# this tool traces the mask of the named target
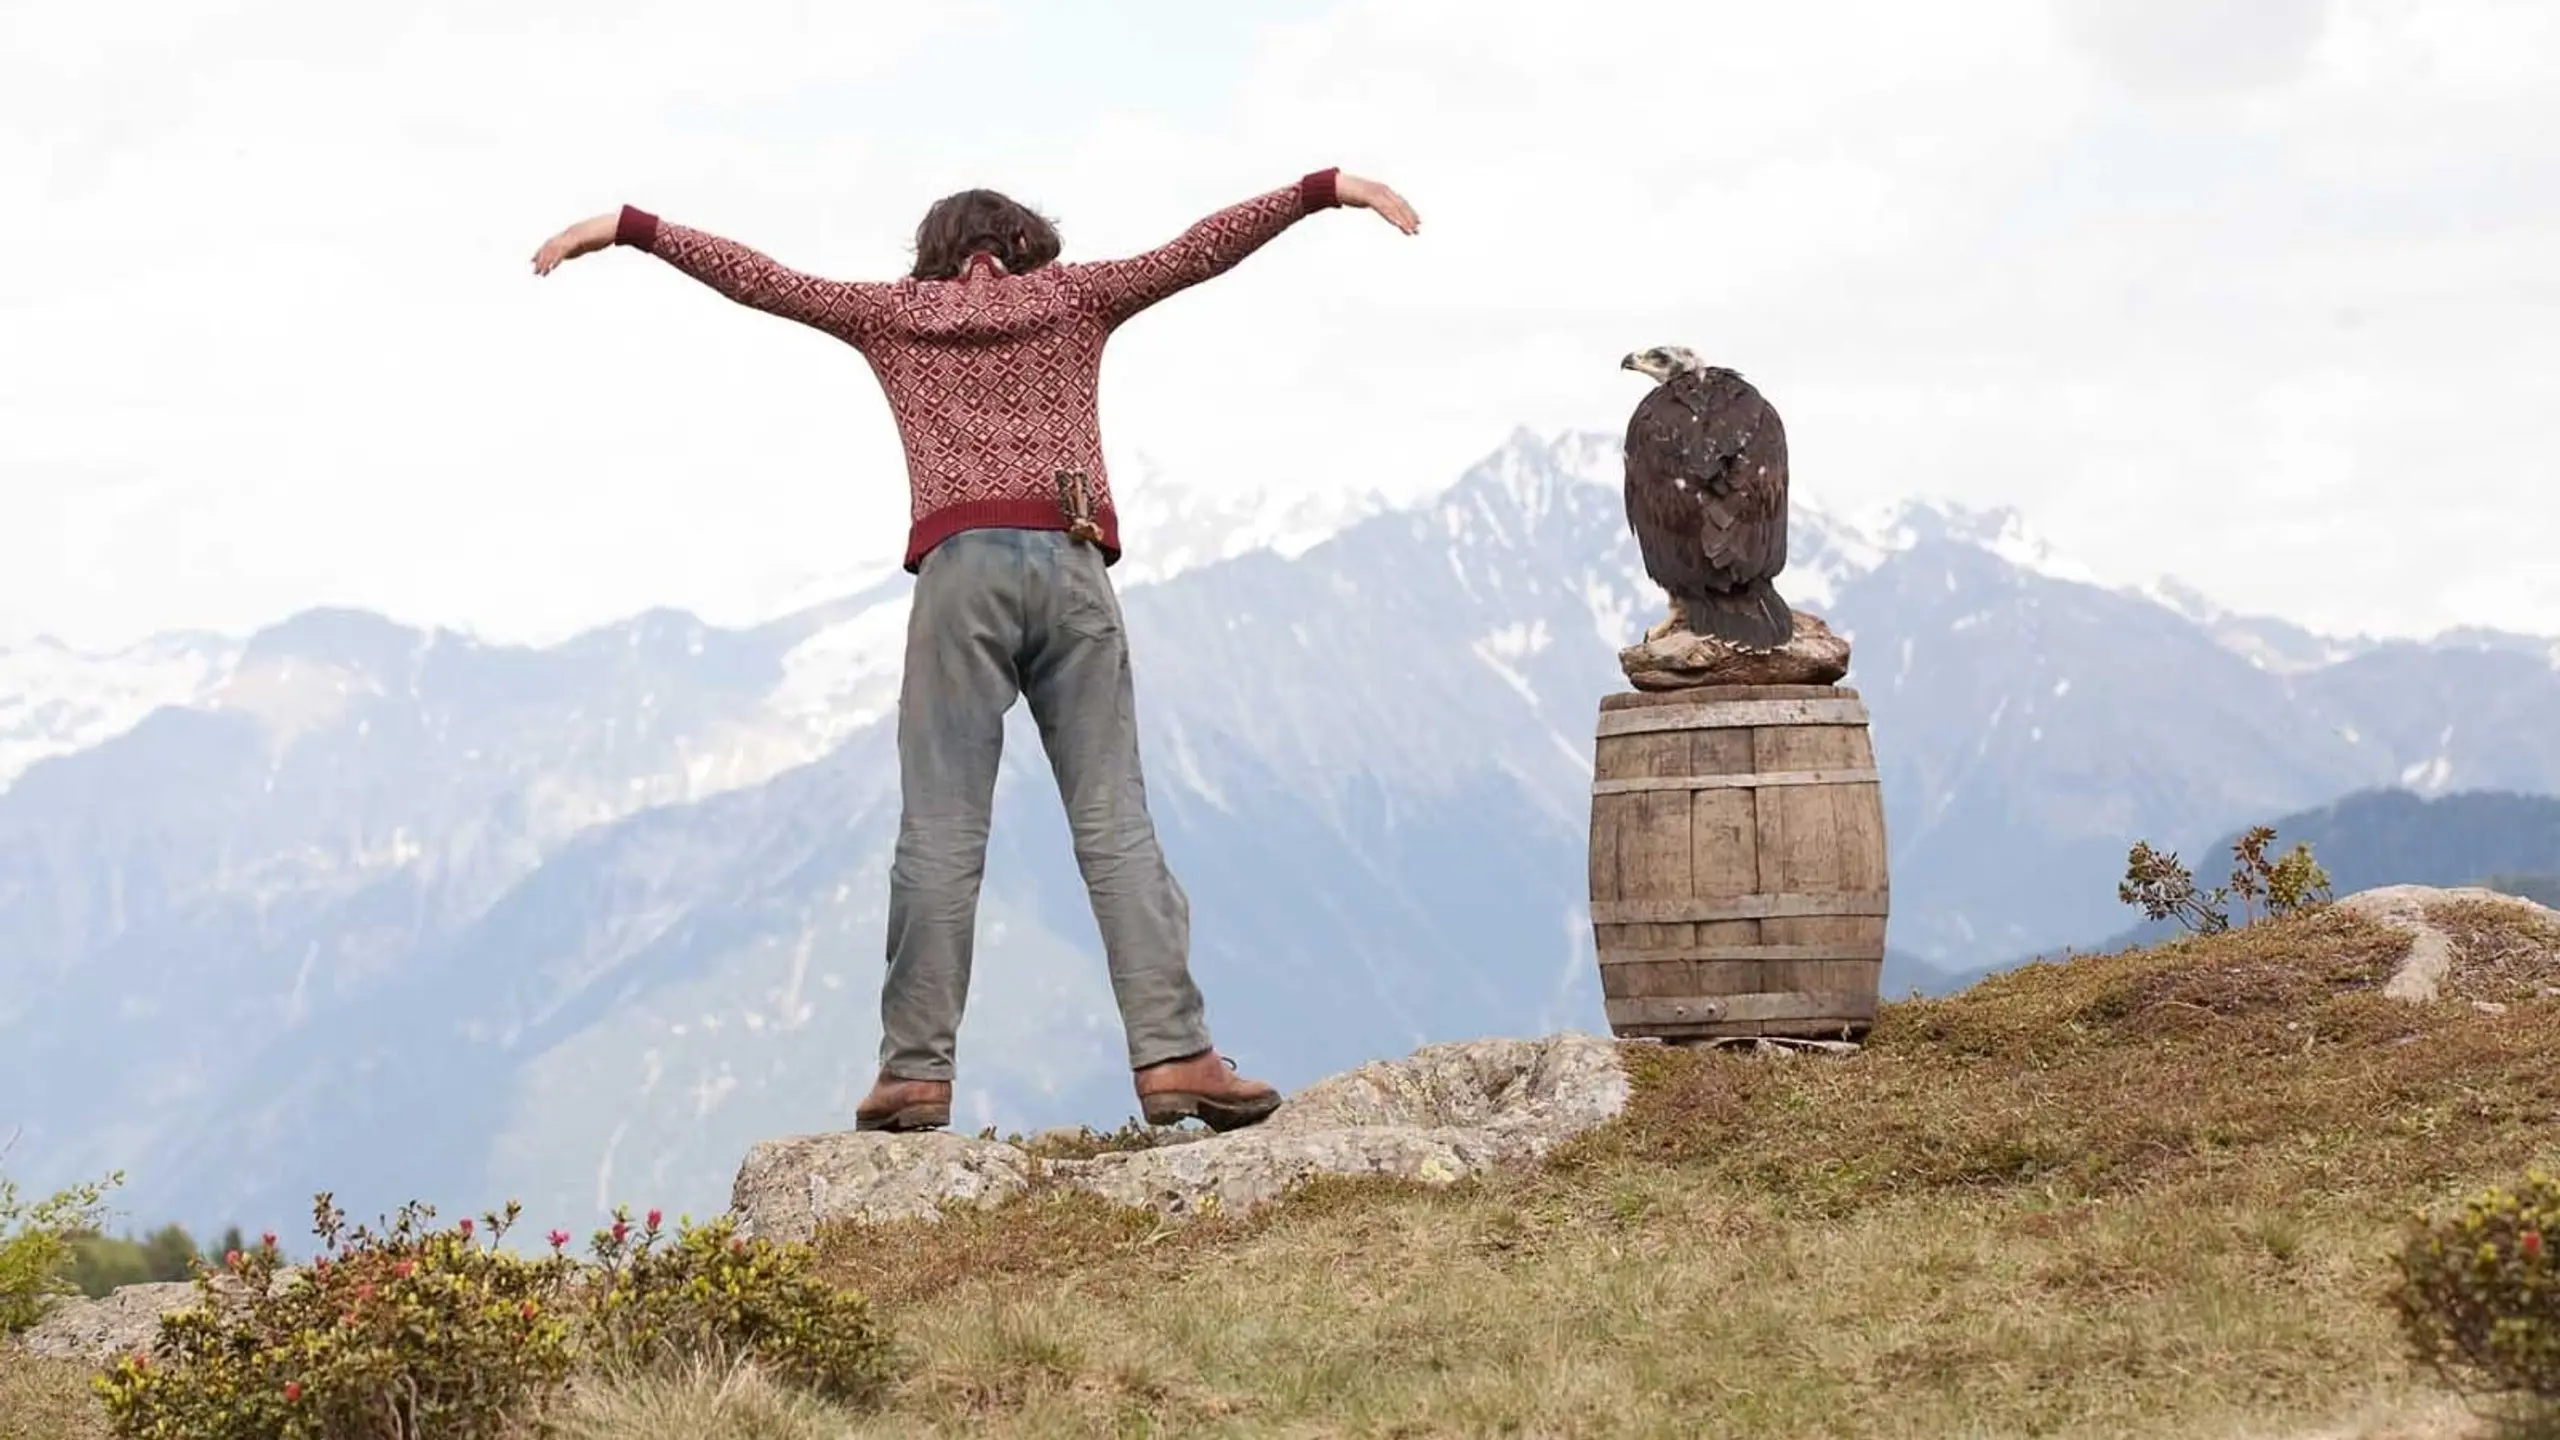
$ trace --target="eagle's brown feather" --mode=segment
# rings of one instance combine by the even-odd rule
[[[1785,643],[1793,619],[1770,583],[1787,559],[1788,481],[1785,432],[1776,410],[1739,373],[1710,367],[1673,374],[1645,396],[1632,416],[1625,438],[1625,497],[1628,519],[1649,576],[1676,600],[1693,630],[1763,649]]]

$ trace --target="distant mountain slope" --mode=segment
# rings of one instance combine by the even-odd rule
[[[618,1198],[715,1209],[737,1156],[758,1136],[838,1124],[871,1072],[895,779],[890,742],[909,579],[895,572],[827,603],[745,630],[657,612],[548,648],[490,645],[346,612],[314,612],[251,638],[136,724],[55,748],[0,794],[0,1083],[32,1182],[126,1168],[138,1216],[291,1225],[322,1186],[362,1213],[420,1196],[450,1207],[521,1195],[539,1216],[579,1222]],[[1194,908],[1195,948],[1222,1045],[1284,1086],[1429,1040],[1603,1026],[1584,910],[1591,736],[1599,695],[1624,687],[1613,653],[1660,613],[1624,525],[1612,437],[1518,435],[1424,505],[1340,514],[1127,587],[1151,799]],[[1891,990],[2122,928],[2114,887],[2133,837],[2186,848],[2245,823],[2387,784],[2560,790],[2560,683],[2545,645],[2498,636],[2427,645],[2339,643],[2095,585],[2007,514],[1913,505],[1854,523],[1806,505],[1796,517],[1786,593],[1855,638],[1851,679],[1873,711],[1894,867]],[[998,800],[958,1118],[964,1125],[1118,1121],[1131,1104],[1095,935],[1036,738],[1017,712]]]

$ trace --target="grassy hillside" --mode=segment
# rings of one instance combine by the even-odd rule
[[[1081,1198],[1040,1197],[942,1223],[837,1227],[820,1241],[829,1274],[880,1302],[910,1348],[910,1370],[883,1415],[834,1415],[721,1372],[590,1393],[570,1433],[600,1440],[779,1440],[923,1434],[1080,1435],[2448,1436],[2467,1432],[2463,1411],[2406,1368],[2383,1292],[2408,1214],[2559,1158],[2560,935],[2482,906],[2441,916],[2465,941],[2455,996],[2422,1009],[2377,994],[2403,945],[2393,933],[2332,910],[2214,938],[2003,973],[1958,996],[1890,1005],[1863,1055],[1776,1060],[1630,1046],[1638,1087],[1629,1115],[1538,1170],[1444,1190],[1329,1183],[1255,1216],[1173,1228]],[[93,1440],[85,1419],[50,1419],[45,1397],[74,1398],[77,1374],[18,1361],[0,1373],[0,1434]]]

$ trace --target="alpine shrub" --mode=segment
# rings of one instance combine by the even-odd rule
[[[444,1228],[430,1228],[431,1207],[405,1206],[384,1233],[352,1229],[324,1193],[315,1203],[315,1228],[325,1249],[309,1266],[279,1281],[280,1257],[272,1234],[251,1250],[229,1252],[221,1269],[198,1267],[196,1306],[163,1317],[154,1353],[128,1356],[97,1381],[113,1434],[125,1440],[490,1440],[531,1428],[538,1433],[573,1364],[573,1317],[566,1303],[574,1265],[558,1253],[532,1261],[498,1248],[517,1209]]]
[[[594,1238],[598,1271],[587,1310],[590,1350],[604,1364],[654,1369],[708,1355],[751,1360],[771,1378],[829,1399],[859,1405],[877,1400],[893,1375],[892,1344],[863,1297],[828,1285],[811,1274],[809,1248],[740,1237],[728,1216],[698,1227],[682,1220],[671,1239],[654,1210],[636,1231],[625,1211],[617,1211],[615,1225]]]
[[[583,1366],[624,1369],[696,1363],[702,1356],[752,1360],[771,1378],[843,1403],[875,1400],[892,1377],[892,1345],[862,1297],[832,1288],[809,1273],[809,1249],[740,1238],[728,1219],[667,1234],[654,1210],[636,1230],[625,1210],[591,1239],[592,1264],[571,1256],[567,1231],[550,1231],[548,1254],[529,1259],[500,1247],[520,1208],[434,1228],[432,1208],[410,1204],[381,1232],[352,1228],[324,1193],[313,1210],[324,1251],[308,1267],[286,1274],[273,1236],[197,1272],[195,1306],[163,1317],[154,1349],[124,1358],[96,1382],[117,1440],[497,1440],[548,1433],[571,1376]]]
[[[2459,1387],[2544,1402],[2560,1401],[2560,1265],[2551,1251],[2560,1244],[2560,1180],[2535,1170],[2517,1187],[2486,1190],[2449,1216],[2419,1216],[2401,1254],[2393,1303],[2416,1360]]]

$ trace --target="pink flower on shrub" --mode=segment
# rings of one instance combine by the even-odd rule
[[[406,1279],[414,1275],[416,1267],[413,1260],[403,1259],[394,1266],[394,1273],[397,1278]]]
[[[375,1291],[371,1282],[363,1282],[357,1287],[356,1296],[359,1301],[368,1301],[373,1298]]]
[[[302,1388],[297,1381],[287,1381],[283,1388],[284,1399],[289,1403],[298,1403],[302,1395]]]
[[[2520,1248],[2527,1259],[2535,1259],[2540,1257],[2543,1246],[2542,1237],[2538,1231],[2527,1231],[2522,1234],[2520,1241]]]
[[[630,1228],[625,1220],[617,1219],[610,1232],[615,1243],[619,1244],[625,1241]]]
[[[277,1237],[273,1231],[267,1231],[262,1234],[262,1248],[272,1250],[276,1248],[278,1243]]]
[[[226,1252],[225,1261],[226,1267],[233,1270],[239,1269],[242,1265],[244,1258],[241,1251],[235,1249]]]
[[[474,1231],[474,1223],[470,1218],[466,1217],[459,1221],[457,1229],[464,1240],[468,1240],[472,1238]]]
[[[653,1232],[658,1230],[661,1226],[662,1215],[660,1210],[653,1208],[647,1213],[647,1229]]]
[[[538,1308],[535,1301],[529,1298],[522,1302],[520,1312],[523,1319],[527,1321],[534,1319]]]
[[[552,1249],[556,1251],[562,1249],[572,1238],[567,1231],[560,1229],[554,1229],[549,1234],[548,1238]]]

